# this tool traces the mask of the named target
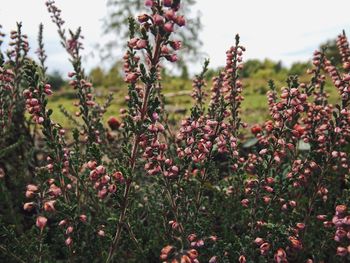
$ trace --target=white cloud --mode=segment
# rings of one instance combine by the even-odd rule
[[[312,51],[318,47],[320,43],[334,37],[344,29],[349,28],[350,22],[348,18],[348,11],[350,7],[350,1],[336,0],[331,1],[323,0],[266,0],[262,1],[256,0],[246,0],[242,1],[232,0],[220,1],[198,0],[198,7],[201,11],[203,15],[203,23],[205,27],[202,36],[204,43],[203,49],[209,54],[214,65],[219,65],[223,64],[225,60],[223,51],[227,49],[233,42],[235,33],[239,33],[243,44],[247,49],[246,57],[251,58],[258,58],[262,59],[267,57],[276,60],[281,60],[287,64],[297,60],[306,60],[312,56]]]

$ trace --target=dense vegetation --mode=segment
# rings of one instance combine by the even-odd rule
[[[202,72],[195,76],[190,88],[185,72],[180,78],[172,76],[161,66],[163,62],[176,63],[181,44],[176,35],[187,23],[180,10],[180,0],[145,0],[148,12],[129,20],[129,36],[123,62],[107,73],[97,68],[88,75],[83,69],[81,53],[83,46],[80,27],[74,31],[66,28],[59,8],[50,0],[46,4],[74,70],[68,73],[68,86],[54,91],[54,79],[47,74],[43,26],[39,30],[37,60],[28,56],[28,43],[20,22],[10,36],[9,51],[0,53],[0,260],[4,262],[211,262],[348,262],[350,258],[349,166],[350,118],[350,47],[344,32],[338,36],[336,43],[338,55],[323,48],[314,52],[311,64],[294,64],[290,69],[283,68],[280,63],[252,61],[243,62],[244,49],[237,34],[233,46],[226,51],[226,65],[217,70],[209,70],[209,60],[205,61]],[[277,80],[267,80],[273,75]]]

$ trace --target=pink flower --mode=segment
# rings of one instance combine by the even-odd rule
[[[71,237],[68,237],[65,241],[66,246],[70,246],[72,244],[73,240]]]
[[[61,220],[58,225],[61,226],[63,226],[67,224],[67,220],[65,219],[63,220]]]
[[[143,39],[141,39],[137,41],[136,48],[139,49],[143,49],[147,47],[147,41]]]
[[[68,226],[70,227],[67,227],[66,232],[67,235],[72,233],[74,229],[72,226]]]
[[[29,203],[25,203],[23,207],[24,210],[27,211],[31,211],[34,207],[34,202],[27,202]]]
[[[114,184],[112,184],[108,186],[108,191],[111,193],[115,193],[117,189],[117,186]]]
[[[154,4],[153,0],[146,0],[145,2],[145,6],[150,7],[152,7]]]
[[[50,185],[49,194],[50,194],[56,197],[59,197],[57,196],[61,195],[62,192],[60,187],[58,187],[54,184],[52,184]]]
[[[166,7],[171,7],[173,3],[173,0],[163,0],[163,5]]]
[[[34,197],[35,193],[36,192],[30,191],[27,190],[25,194],[25,195],[27,198],[31,198]]]
[[[287,256],[285,250],[281,248],[279,248],[274,255],[274,260],[278,263],[283,263],[287,262]]]
[[[176,54],[174,54],[166,56],[166,59],[171,62],[175,62],[179,59],[178,58]]]
[[[266,255],[267,253],[270,249],[271,245],[269,243],[265,242],[266,243],[261,244],[259,250],[260,248],[260,252],[262,255]]]
[[[249,203],[249,200],[247,199],[243,199],[241,202],[242,206],[244,207],[248,207]]]
[[[79,216],[80,221],[84,223],[88,222],[87,221],[87,216],[84,214],[83,214]]]
[[[41,230],[43,230],[45,227],[47,223],[47,218],[43,216],[38,216],[36,220],[36,226]]]
[[[337,247],[336,255],[337,253],[337,255],[342,257],[346,256],[348,252],[346,248],[342,247]]]
[[[161,50],[163,55],[164,54],[166,54],[164,55],[169,54],[169,52],[170,52],[168,47],[164,45],[164,47],[163,45]]]
[[[97,165],[96,161],[90,161],[87,163],[87,167],[91,170],[95,169],[96,165]]]
[[[181,27],[185,25],[186,23],[184,16],[179,16],[177,17],[176,17],[175,21],[177,25],[179,25]]]
[[[166,24],[165,22],[164,29],[165,31],[169,33],[172,33],[174,30],[174,24],[171,22],[167,22]]]
[[[174,20],[175,18],[175,11],[172,9],[170,9],[165,12],[165,17],[169,20]]]
[[[182,42],[180,41],[173,41],[171,42],[170,43],[171,47],[175,50],[177,50],[181,49],[182,45]]]
[[[339,205],[337,206],[336,207],[336,213],[337,215],[341,215],[345,213],[347,210],[347,206],[343,205]]]
[[[101,175],[105,173],[106,171],[105,167],[102,165],[98,165],[100,166],[96,167],[95,172],[96,170],[96,173]]]
[[[161,15],[157,14],[156,13],[153,17],[154,24],[158,25],[162,25],[164,23],[164,19]]]
[[[130,39],[128,43],[128,46],[131,48],[135,48],[137,44],[137,43],[139,40],[139,38],[135,38],[137,37]]]
[[[148,21],[149,17],[147,14],[143,14],[138,16],[138,20],[140,23],[144,23]]]
[[[0,179],[5,177],[5,173],[4,168],[3,170],[0,166]]]
[[[258,237],[254,240],[254,242],[255,244],[260,246],[264,241],[262,238]]]
[[[124,178],[122,173],[119,171],[117,172],[116,172],[112,175],[116,180],[117,182],[122,183],[124,182]]]
[[[128,83],[134,83],[136,82],[138,78],[138,74],[136,73],[130,73],[126,75],[125,81]]]
[[[52,212],[56,210],[55,209],[54,205],[56,201],[55,200],[51,200],[44,203],[44,210],[48,212]]]
[[[97,232],[98,236],[103,237],[105,236],[105,231],[104,230],[100,230]]]
[[[27,186],[27,190],[30,191],[34,192],[38,191],[38,187],[36,185],[30,184],[28,185]]]
[[[238,260],[239,262],[240,263],[246,263],[246,257],[244,255],[240,255]]]

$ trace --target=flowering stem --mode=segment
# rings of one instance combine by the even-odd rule
[[[118,245],[120,238],[122,230],[122,226],[125,219],[129,201],[130,187],[131,189],[132,179],[126,181],[126,186],[123,197],[123,201],[121,213],[118,221],[117,228],[112,244],[110,248],[106,263],[110,262]],[[142,133],[138,132],[135,137],[133,145],[132,150],[130,161],[130,174],[133,174],[134,168],[135,168],[138,151],[139,144]],[[141,123],[142,125],[147,114],[147,109],[149,96],[154,83],[150,83],[145,86],[145,92],[142,105],[140,115],[141,113]],[[156,47],[155,49],[151,67],[156,67],[159,61],[159,51],[161,43],[161,39],[158,33],[156,40]]]

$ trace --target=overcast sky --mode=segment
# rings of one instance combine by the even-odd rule
[[[233,43],[235,34],[239,32],[243,44],[247,49],[245,59],[252,58],[280,60],[286,65],[290,65],[292,62],[309,59],[320,43],[335,37],[344,29],[350,34],[350,19],[349,15],[350,5],[350,0],[220,0],[197,0],[198,3],[196,7],[201,13],[204,27],[201,37],[204,44],[203,51],[210,57],[212,66],[217,67],[225,64],[225,51]],[[48,63],[50,71],[57,69],[63,73],[70,69],[65,53],[59,43],[55,27],[51,22],[43,0],[0,0],[0,22],[3,26],[5,31],[15,28],[15,21],[23,21],[23,31],[28,34],[33,51],[36,47],[36,40],[39,22],[43,22],[45,26],[44,34],[47,52],[49,56]],[[63,16],[68,27],[75,28],[81,24],[85,38],[85,53],[89,54],[96,49],[96,44],[101,40],[103,19],[107,15],[106,0],[56,0],[57,5],[63,10]],[[85,66],[89,69],[100,61],[96,57],[86,56]],[[199,68],[197,64],[192,68],[192,72]]]

